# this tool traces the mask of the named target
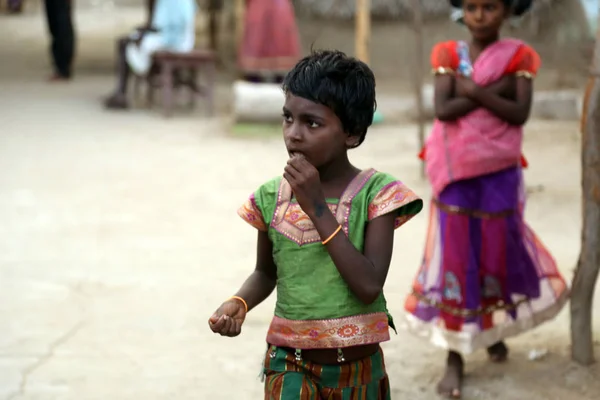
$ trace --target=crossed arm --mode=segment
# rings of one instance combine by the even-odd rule
[[[435,79],[434,104],[436,117],[442,121],[453,121],[471,112],[480,107],[484,107],[500,118],[513,125],[523,125],[529,117],[531,106],[533,88],[532,81],[524,77],[506,76],[486,87],[478,86],[469,79],[461,76],[445,75],[438,75]]]

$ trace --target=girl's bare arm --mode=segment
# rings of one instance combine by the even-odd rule
[[[364,252],[360,252],[350,241],[343,232],[338,232],[326,246],[329,253],[340,274],[352,292],[365,304],[370,304],[374,302],[382,291],[388,272],[392,256],[395,214],[391,213],[374,219],[367,224],[365,236]],[[324,204],[320,209],[324,212],[318,212],[310,216],[322,238],[326,238],[333,233],[340,224]]]
[[[435,77],[434,88],[434,98],[435,116],[441,121],[453,121],[469,113],[482,106],[476,101],[468,97],[463,93],[459,92],[456,83],[456,77],[453,75],[439,75]],[[510,98],[514,96],[514,77],[506,76],[484,89],[501,96]]]
[[[455,79],[453,75],[436,75],[434,82],[434,105],[435,117],[441,121],[453,121],[471,112],[477,108],[478,104],[469,98],[465,97],[458,97],[454,96]]]
[[[244,299],[248,306],[249,311],[258,305],[263,301],[272,293],[276,286],[277,272],[272,253],[272,243],[269,238],[267,232],[258,231],[257,244],[257,260],[255,270],[246,280],[236,295]]]
[[[468,95],[474,101],[480,104],[500,118],[512,125],[522,126],[528,120],[530,113],[533,94],[533,84],[531,80],[524,77],[518,77],[516,80],[516,93],[514,99],[504,98],[493,92],[480,87],[475,86]]]

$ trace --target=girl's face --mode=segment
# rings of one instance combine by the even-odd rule
[[[344,154],[349,146],[357,141],[357,137],[350,137],[344,132],[341,121],[329,107],[287,93],[283,109],[283,132],[285,144],[290,157],[297,153],[302,154],[314,167],[318,168],[328,164]]]
[[[503,0],[464,0],[463,4],[464,22],[475,40],[483,41],[494,40],[497,36],[504,21],[508,14],[508,10]]]

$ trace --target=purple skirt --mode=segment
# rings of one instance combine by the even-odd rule
[[[493,344],[509,336],[519,333],[553,317],[563,306],[567,296],[567,286],[550,254],[523,220],[524,200],[522,173],[520,168],[511,168],[499,172],[450,184],[432,203],[429,228],[423,262],[405,306],[409,314],[407,318],[409,329],[445,348],[467,353]]]

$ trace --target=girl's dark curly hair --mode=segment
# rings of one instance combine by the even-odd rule
[[[284,93],[300,97],[329,107],[339,119],[345,132],[350,136],[357,136],[359,139],[355,147],[359,146],[364,141],[368,128],[372,123],[376,106],[375,89],[375,78],[373,72],[365,63],[336,50],[322,50],[313,52],[298,62],[287,74],[282,85]]]

